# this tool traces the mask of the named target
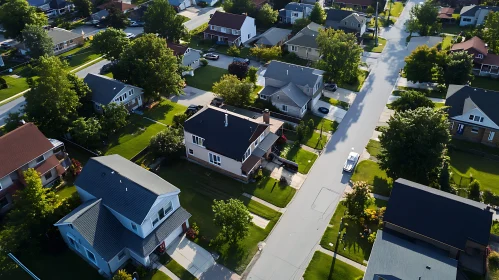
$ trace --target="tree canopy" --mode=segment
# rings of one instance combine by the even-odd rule
[[[405,65],[404,69],[407,79],[414,82],[418,82],[422,83],[427,82],[432,82],[434,78],[434,74],[437,69],[436,66],[439,55],[437,48],[430,48],[425,45],[421,45],[416,48],[410,55],[405,58],[406,65]],[[439,63],[440,65],[443,63]]]
[[[323,58],[317,62],[318,67],[326,72],[328,78],[332,78],[337,83],[349,82],[357,77],[360,61],[360,57],[363,51],[361,47],[357,43],[356,35],[348,34],[341,30],[335,30],[331,28],[326,29],[319,29],[319,34],[317,38],[317,43]]]
[[[469,189],[468,198],[479,202],[482,200],[481,195],[481,190],[480,192],[481,186],[478,180],[474,179],[473,178],[469,185]]]
[[[114,6],[111,6],[108,10],[108,15],[105,20],[109,25],[111,27],[118,29],[124,29],[129,25],[129,21],[127,15],[124,14],[121,10]]]
[[[427,1],[422,4],[413,6],[410,12],[410,18],[407,22],[407,28],[409,32],[418,32],[422,36],[426,36],[435,34],[441,30],[441,24],[436,19],[438,15],[439,11],[439,7],[435,3],[431,1]]]
[[[280,58],[282,55],[282,47],[277,45],[276,46],[268,47],[256,45],[254,47],[250,49],[250,55],[266,62]]]
[[[249,67],[246,63],[237,61],[230,64],[229,63],[228,70],[229,74],[231,74],[236,76],[240,79],[245,79],[248,73]]]
[[[489,49],[493,51],[494,53],[499,54],[499,12],[489,12],[486,18],[486,20],[484,26],[484,38],[485,40],[488,44]]]
[[[124,51],[130,44],[130,40],[126,37],[126,33],[120,29],[116,29],[111,27],[94,35],[92,42],[92,46],[102,54],[104,54],[105,58],[112,61],[117,60]]]
[[[243,106],[248,104],[250,100],[253,89],[253,84],[249,82],[239,80],[236,75],[225,74],[227,75],[222,76],[221,80],[213,85],[213,92],[218,96],[224,98],[224,102],[231,105],[238,106]]]
[[[103,106],[103,113],[101,123],[105,132],[108,134],[112,133],[125,126],[128,124],[128,119],[129,113],[123,104],[112,103]]]
[[[100,140],[102,135],[102,127],[98,119],[94,117],[85,118],[83,117],[79,117],[72,123],[71,132],[71,136],[80,144],[88,147],[93,148],[100,144]]]
[[[44,26],[48,24],[47,18],[43,12],[38,12],[36,7],[32,6],[25,0],[8,0],[6,3],[0,6],[0,21],[5,29],[4,36],[7,38],[13,38],[21,41],[21,31],[28,25]]]
[[[170,41],[177,43],[182,38],[188,34],[187,30],[183,24],[183,19],[177,15],[172,5],[171,6],[167,0],[153,0],[147,9],[144,15],[144,32],[147,33],[159,34],[161,37],[165,38]]]
[[[179,128],[167,127],[166,129],[160,132],[151,138],[149,147],[152,154],[158,157],[169,157],[173,156],[178,155],[185,150],[184,141],[183,129]]]
[[[71,2],[74,4],[78,14],[83,17],[87,17],[91,15],[93,6],[91,1],[89,0],[72,0]]]
[[[224,11],[235,14],[241,14],[245,13],[249,15],[251,15],[255,12],[256,8],[254,2],[251,0],[225,0],[222,5]]]
[[[10,112],[5,120],[5,124],[3,128],[3,129],[5,132],[6,133],[11,131],[17,128],[21,125],[21,123],[24,118],[24,116],[19,112]]]
[[[388,122],[388,127],[384,128],[379,140],[382,147],[381,153],[378,157],[381,168],[384,169],[391,178],[403,178],[423,184],[428,184],[435,179],[431,177],[437,175],[444,158],[444,151],[450,140],[447,117],[446,113],[441,110],[434,110],[431,108],[420,107],[415,110],[411,110],[396,113]]]
[[[277,22],[279,13],[278,11],[273,9],[268,3],[267,3],[262,6],[258,12],[257,17],[257,19],[262,26],[268,27],[272,25]]]
[[[316,2],[310,14],[309,19],[313,22],[317,23],[318,24],[324,24],[326,18],[326,14],[323,8],[320,3],[321,2]]]
[[[124,82],[143,88],[146,98],[158,99],[160,95],[166,96],[183,94],[183,89],[184,81],[178,72],[178,60],[173,54],[172,50],[167,48],[164,39],[159,38],[152,34],[147,34],[132,41],[129,47],[124,52],[115,67],[113,67],[113,74],[115,78]]]
[[[401,92],[400,97],[391,103],[391,108],[397,111],[401,111],[414,110],[420,107],[434,108],[434,102],[428,99],[424,93],[418,91],[414,91],[410,90],[411,91],[405,91]]]
[[[474,76],[472,72],[473,68],[473,55],[468,54],[466,51],[461,51],[459,52],[450,52],[447,56],[444,73],[444,77],[446,84],[458,84],[463,85],[473,80]]]
[[[25,93],[26,104],[24,108],[26,114],[29,120],[34,122],[46,136],[51,137],[60,136],[67,132],[73,120],[76,119],[78,106],[79,108],[81,104],[77,92],[71,87],[73,86],[68,77],[67,63],[62,61],[57,57],[53,56],[51,57],[43,56],[38,59],[38,64],[35,70],[38,76],[34,78],[28,78],[28,83],[32,90]]]
[[[358,218],[363,214],[365,209],[368,207],[371,202],[370,192],[369,185],[365,182],[360,181],[354,183],[352,187],[353,191],[346,194],[346,199],[342,202],[348,210],[348,215]]]
[[[41,26],[37,25],[26,25],[22,32],[23,41],[26,46],[29,50],[29,53],[31,57],[36,59],[43,55],[52,56],[54,53],[53,48],[53,44],[52,40],[48,35],[47,31]]]
[[[238,241],[246,237],[249,231],[249,227],[252,222],[252,218],[248,210],[241,200],[234,199],[230,199],[226,202],[222,200],[215,200],[212,207],[214,214],[214,224],[222,228],[217,238],[220,241],[225,241],[230,244],[234,244]]]
[[[295,21],[293,25],[292,24],[292,29],[293,33],[297,33],[309,24],[311,23],[310,19],[306,18],[301,18],[296,20]]]

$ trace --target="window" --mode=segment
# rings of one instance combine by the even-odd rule
[[[210,25],[210,30],[215,30],[215,27],[212,25]]]
[[[299,16],[298,13],[294,12],[295,13],[292,13],[293,18],[294,17],[298,17]]]
[[[2,197],[4,198],[0,199],[0,209],[8,205],[9,203],[6,197]]]
[[[282,105],[282,111],[287,112],[288,112],[288,106],[286,105]]]
[[[361,27],[359,23],[357,27],[360,28]]]
[[[131,223],[131,226],[134,231],[137,231],[137,225],[133,223]]]
[[[69,227],[72,229],[74,229],[72,224],[69,224]]]
[[[470,115],[469,118],[469,120],[473,120],[474,119],[474,115]]]
[[[167,206],[166,207],[165,209],[164,207],[164,214],[165,216],[169,214],[173,209],[172,204],[172,202],[169,202]]]
[[[246,151],[243,157],[243,161],[245,161],[251,154],[251,147],[249,147]]]
[[[260,95],[260,98],[264,100],[267,100],[267,96],[265,95]]]
[[[44,160],[44,156],[43,155],[41,156],[36,159],[36,163],[39,163],[43,161]]]
[[[290,48],[291,46],[291,51],[298,51],[298,47],[296,46],[291,45]]]
[[[496,132],[490,131],[488,137],[488,141],[492,141],[494,139],[495,133]],[[1,207],[1,203],[0,205]]]
[[[220,156],[210,153],[209,154],[209,162],[215,165],[216,165],[220,166],[221,164],[221,160]]]
[[[153,227],[159,222],[159,218],[156,217],[152,222]]]
[[[250,38],[250,34],[248,34],[248,40]]]
[[[472,126],[471,133],[473,133],[477,134],[479,130],[479,128],[475,126],[473,128]]]
[[[52,178],[52,172],[50,171],[48,172],[44,175],[45,180],[46,179],[47,180],[51,178]]]
[[[96,259],[94,254],[87,249],[85,247],[86,254],[88,259],[91,261],[96,265],[97,265]]]
[[[203,138],[193,135],[192,134],[192,139],[193,143],[199,145],[199,146],[203,146],[204,140]]]
[[[471,19],[469,18],[462,18],[463,22],[471,22]]]
[[[264,140],[265,136],[265,132],[263,132],[260,136],[260,142],[262,142]]]
[[[474,121],[479,121],[480,119],[480,117],[478,116],[474,116]]]
[[[163,208],[158,211],[158,215],[160,220],[164,218],[165,217],[165,213]]]
[[[484,117],[481,117],[480,120],[480,122],[483,122],[484,121]]]
[[[481,54],[477,54],[476,58],[481,59],[483,59],[483,55]]]
[[[189,154],[193,155],[193,149],[188,149]]]
[[[124,251],[120,252],[120,254],[118,256],[118,260],[122,260],[125,256],[126,255],[125,251]]]
[[[74,238],[68,235],[67,237],[68,237],[69,242],[72,247],[78,251],[79,251],[79,249],[78,245],[74,239]]]
[[[451,126],[450,129],[452,130],[454,126],[454,122],[451,122]]]
[[[259,142],[259,138],[257,138],[254,143],[254,147],[256,148],[258,146]]]

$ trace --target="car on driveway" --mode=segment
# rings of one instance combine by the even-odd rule
[[[132,27],[139,27],[144,26],[144,23],[143,22],[135,21],[130,21],[130,22],[129,26]]]
[[[346,161],[344,165],[343,170],[346,172],[352,172],[354,169],[359,160],[360,156],[358,153],[354,152],[350,152]]]
[[[338,89],[337,84],[333,83],[326,83],[324,86],[325,89],[329,91],[335,92]]]
[[[199,110],[203,108],[203,106],[201,105],[188,105],[190,106],[186,109],[185,114],[189,116],[193,115],[194,114],[199,111]]]
[[[136,35],[132,33],[126,33],[126,37],[129,39],[131,39],[135,37]]]
[[[210,60],[217,60],[219,59],[219,55],[212,53],[207,53],[203,55],[204,58]]]
[[[329,113],[329,109],[324,107],[319,107],[318,110],[320,113],[327,114]]]
[[[248,65],[250,64],[250,60],[249,59],[234,57],[233,60],[233,62],[239,62],[244,63]]]
[[[12,45],[13,44],[9,42],[5,42],[1,44],[1,47],[4,49],[9,49],[13,47]]]

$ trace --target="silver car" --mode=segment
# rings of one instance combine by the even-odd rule
[[[346,161],[344,165],[343,170],[346,172],[352,172],[354,169],[360,157],[360,156],[358,153],[354,152],[350,152]]]

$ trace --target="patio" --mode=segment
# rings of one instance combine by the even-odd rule
[[[271,172],[271,178],[278,180],[282,177],[286,178],[288,183],[292,188],[299,189],[304,182],[306,178],[306,175],[296,172],[292,172],[287,170],[280,166],[280,164],[275,162],[270,162],[265,160],[261,162],[263,167]]]

